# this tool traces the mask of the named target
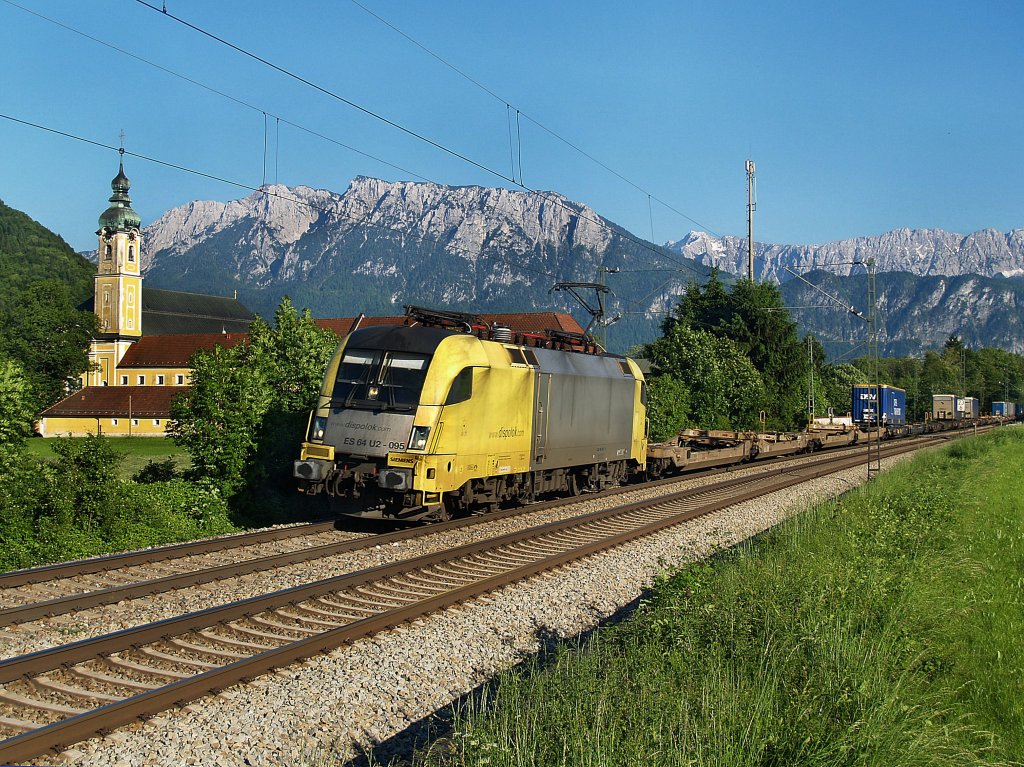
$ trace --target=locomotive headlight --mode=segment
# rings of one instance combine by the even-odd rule
[[[324,436],[327,421],[327,417],[323,416],[315,416],[312,422],[310,430],[310,438],[316,440],[322,440]]]
[[[430,430],[430,426],[414,426],[409,441],[409,449],[416,450],[425,450],[426,448]]]

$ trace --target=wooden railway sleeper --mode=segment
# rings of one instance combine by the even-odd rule
[[[232,651],[193,643],[181,638],[175,638],[167,641],[169,645],[200,655],[207,655],[232,661],[248,657],[253,653],[239,653]]]
[[[531,555],[539,550],[542,552],[549,551],[553,549],[561,550],[556,543],[547,538],[546,536],[515,542],[502,547],[502,551],[509,552],[529,554]]]
[[[407,573],[402,576],[395,576],[410,580],[420,584],[424,587],[433,587],[445,591],[451,590],[469,581],[465,579],[452,577],[444,578],[436,573],[429,573],[435,580],[427,580],[425,571]]]
[[[342,621],[347,621],[341,626],[346,626],[353,621],[359,621],[368,615],[376,615],[377,613],[372,610],[358,610],[351,608],[347,608],[343,605],[338,605],[330,610],[320,610],[303,603],[304,604],[292,605],[292,609],[308,612],[313,614],[313,619],[331,622]]]
[[[487,562],[483,562],[478,559],[474,555],[433,565],[420,571],[425,573],[436,570],[454,577],[468,578],[467,583],[481,578],[501,572],[505,568],[497,568]]]
[[[0,701],[14,705],[44,711],[55,714],[74,715],[85,713],[88,709],[82,709],[48,701],[44,701],[29,697],[5,690],[0,690]]]
[[[375,609],[376,613],[382,612],[381,608],[388,609],[404,606],[408,602],[397,601],[393,602],[389,602],[382,596],[383,603],[374,599],[375,595],[364,592],[362,587],[355,587],[338,596],[340,596],[345,599],[354,602],[358,605],[363,604]]]
[[[112,686],[119,686],[134,690],[143,691],[152,690],[164,686],[160,683],[147,683],[132,679],[121,677],[115,677],[108,675],[89,669],[76,666],[68,669],[69,673],[80,677]]]
[[[338,613],[350,608],[326,601],[321,597],[316,597],[290,606],[290,608],[301,613],[310,613],[314,618],[332,619],[336,619],[340,617],[348,618],[349,616]],[[322,605],[329,609],[319,609],[316,604]]]
[[[185,658],[160,651],[150,647],[144,647],[139,649],[140,653],[150,657],[168,662],[173,664],[187,666],[194,666],[208,670],[212,669],[219,668],[221,664],[212,663],[198,659]]]
[[[114,702],[123,700],[125,696],[117,696],[73,686],[51,679],[44,675],[32,678],[29,683],[34,687],[59,693],[68,696],[106,702]]]
[[[40,725],[37,723],[31,723],[27,721],[5,716],[0,716],[0,726],[19,732],[27,732],[37,729]]]
[[[249,640],[235,637],[230,633],[237,631],[237,627],[230,622],[223,622],[214,627],[194,630],[194,634],[216,643],[226,644],[232,647],[241,647],[259,652],[270,649],[280,645],[270,646],[256,643]],[[287,642],[287,638],[282,638],[283,642]]]
[[[376,611],[365,608],[359,607],[349,604],[348,605],[333,601],[327,598],[331,595],[323,595],[308,601],[321,604],[335,611],[329,615],[337,616],[337,611],[344,611],[362,613],[368,616],[376,614]]]
[[[382,583],[376,584],[375,588],[396,593],[400,595],[407,595],[412,594],[416,596],[416,601],[440,592],[434,591],[424,591],[421,587],[411,584],[404,584],[399,582],[397,578],[392,578],[389,583]]]
[[[353,590],[356,594],[377,599],[383,600],[386,607],[390,608],[395,607],[399,607],[421,601],[422,596],[418,596],[398,593],[391,595],[379,592],[384,591],[388,591],[387,582],[383,581],[356,587]]]
[[[271,633],[247,626],[244,626],[237,622],[231,622],[224,625],[228,628],[244,635],[249,636],[287,643],[294,640],[294,638]],[[294,633],[300,633],[299,629],[295,629]]]
[[[318,630],[295,625],[289,625],[278,623],[262,616],[252,616],[247,619],[259,625],[281,630],[288,631],[299,634],[306,637],[314,636],[322,632]]]
[[[175,680],[187,679],[195,674],[154,667],[144,665],[124,658],[112,655],[102,658],[103,662],[115,669],[119,667],[128,670],[160,678]]]
[[[410,589],[419,589],[424,591],[426,595],[444,593],[450,590],[454,585],[451,587],[439,586],[435,584],[429,584],[425,582],[418,582],[407,583],[408,580],[414,580],[410,574],[405,576],[396,576],[392,578],[392,582]]]
[[[516,568],[537,560],[538,557],[512,551],[501,550],[489,553],[489,558],[499,563],[503,563],[506,565],[505,569]]]
[[[329,628],[336,628],[348,625],[348,623],[339,623],[335,621],[330,621],[309,617],[301,616],[286,612],[284,608],[279,608],[273,611],[277,615],[299,621],[315,625],[325,626]]]

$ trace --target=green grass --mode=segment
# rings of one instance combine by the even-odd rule
[[[178,470],[182,471],[191,467],[191,461],[187,452],[168,438],[160,437],[111,437],[110,442],[120,452],[126,455],[120,466],[119,475],[125,479],[129,479],[151,461],[159,461],[169,458],[173,459]],[[52,439],[34,438],[25,441],[28,453],[36,457],[56,462],[58,457],[51,448]],[[86,438],[71,438],[73,442],[84,443]]]
[[[662,580],[630,620],[512,671],[454,712],[454,734],[415,758],[419,763],[455,765],[765,765],[1019,765],[1024,754],[1024,477],[1024,430],[1009,429],[962,441],[879,476],[870,485],[806,513],[757,540]]]

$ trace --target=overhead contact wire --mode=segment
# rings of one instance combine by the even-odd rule
[[[345,143],[303,125],[287,119],[237,97],[140,56],[127,50],[25,7],[11,0],[0,0],[5,3],[38,18],[91,41],[228,100],[239,105],[263,114],[273,116],[278,123],[282,122],[299,130],[417,179],[431,183],[437,182],[421,174]],[[590,221],[610,231],[615,231],[604,222],[581,214],[558,199],[525,186],[522,182],[521,173],[519,182],[515,180],[515,167],[512,168],[513,184],[554,203],[580,218]],[[196,170],[151,158],[139,157],[169,167],[220,182],[237,186],[244,189],[253,189],[249,185],[225,179]],[[700,272],[693,266],[677,260],[661,248],[652,248],[641,240],[625,233],[625,237],[657,256],[700,275]],[[107,145],[44,126],[4,115],[8,119],[58,135],[92,144],[104,148],[111,148]],[[495,259],[541,275],[558,279],[557,275],[525,267],[493,254]],[[487,255],[449,244],[447,247],[474,255]],[[523,115],[546,131],[552,132],[528,115]],[[512,148],[511,125],[509,116],[508,124],[511,156]],[[289,200],[294,203],[308,205],[300,200],[288,198],[278,195],[283,199]],[[638,273],[648,271],[665,271],[660,269],[634,270]],[[162,13],[164,9],[157,9],[147,3],[141,3]],[[471,77],[460,71],[459,74],[476,83]],[[372,225],[380,228],[398,231],[381,225]],[[187,22],[181,21],[191,28],[196,28]],[[495,173],[500,178],[505,178],[503,174]],[[511,110],[511,105],[506,104],[507,109]],[[237,47],[225,42],[230,47]],[[435,243],[444,246],[442,242]],[[493,95],[488,89],[483,88]]]
[[[134,0],[139,4],[227,47],[309,87],[341,102],[391,127],[430,145],[479,169],[503,179],[511,183],[515,183],[513,179],[471,158],[424,135],[402,125],[333,91],[272,62],[198,26],[191,23],[184,19],[153,5],[145,0]]]
[[[522,182],[521,145],[520,139],[520,182],[426,136],[402,125],[372,110],[346,98],[297,74],[179,17],[161,9],[144,0],[134,0],[139,4],[233,50],[347,105],[404,133],[426,143],[483,171],[539,196],[578,217],[619,235],[645,249],[696,273],[701,274],[696,267],[677,260],[664,252],[623,230],[618,230],[603,221],[583,214],[558,198],[527,186]]]
[[[717,237],[723,237],[721,235],[658,197],[653,195],[644,188],[541,122],[527,113],[521,112],[522,116],[550,135],[621,180],[638,191],[649,196],[674,213]],[[509,106],[508,100],[499,95],[470,75],[412,37],[404,31],[361,3],[357,0],[349,0],[355,5],[447,67],[498,101]],[[517,107],[517,114],[521,111]]]
[[[341,217],[353,222],[355,226],[364,226],[401,234],[412,240],[441,247],[476,256],[489,256],[520,269],[557,280],[557,275],[528,267],[495,254],[483,253],[415,234],[381,224],[366,221],[365,217],[359,218],[303,200],[264,189],[264,194],[332,216]],[[124,149],[123,154],[162,166],[254,192],[260,192],[260,188],[249,184],[202,171],[175,163]],[[107,150],[121,152],[120,148],[71,133],[0,113],[0,118]]]

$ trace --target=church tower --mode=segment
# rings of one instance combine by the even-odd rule
[[[94,284],[94,310],[100,321],[100,335],[92,345],[90,356],[95,364],[94,370],[86,374],[86,385],[115,385],[114,374],[117,365],[130,345],[142,336],[142,279],[140,267],[142,239],[140,231],[141,218],[132,208],[128,193],[130,182],[124,172],[122,159],[117,176],[111,182],[112,195],[109,199],[110,206],[99,218],[99,228],[96,233],[99,239],[98,268]]]

